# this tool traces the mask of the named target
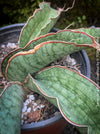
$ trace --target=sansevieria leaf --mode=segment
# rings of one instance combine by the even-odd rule
[[[1,70],[4,77],[5,77],[5,70],[9,60],[13,55],[21,51],[21,49],[19,48],[15,50],[10,52],[8,55],[6,55],[2,61],[1,66]]]
[[[38,44],[43,43],[41,42],[54,41],[52,40],[63,42],[63,43],[66,42],[72,43],[76,45],[77,47],[78,45],[77,49],[78,50],[74,49],[75,45],[73,48],[69,48],[72,50],[70,53],[76,52],[77,51],[88,46],[93,47],[97,49],[99,49],[99,44],[97,44],[92,36],[88,35],[87,34],[87,33],[82,32],[74,30],[62,30],[56,33],[50,33],[39,37],[33,40],[26,45],[23,49],[19,48],[13,52],[9,53],[3,60],[2,65],[1,63],[2,71],[2,72],[5,77],[5,70],[8,63],[8,60],[15,54],[22,51],[26,51],[32,49]],[[96,29],[94,33],[95,33],[94,36],[95,37],[99,37],[99,35],[100,29]],[[68,47],[67,49],[69,51],[70,51]],[[81,48],[79,47],[80,45],[81,47]],[[72,38],[73,36],[73,40]],[[72,47],[72,45],[70,46]]]
[[[86,33],[87,33],[92,36],[96,39],[98,39],[98,40],[100,44],[100,28],[99,27],[97,28],[81,28],[76,30],[81,31],[82,31]]]
[[[98,35],[99,38],[100,36],[99,34],[97,34],[96,35],[95,33],[93,38],[92,36],[84,32],[76,30],[61,30],[56,33],[49,33],[45,35],[44,35],[32,40],[32,41],[27,44],[23,50],[23,51],[32,49],[37,45],[43,42],[54,40],[57,41],[69,42],[72,43],[72,42],[79,45],[79,46],[84,45],[96,48],[99,48],[99,44],[96,44],[95,41],[95,37],[94,39],[95,35],[97,38],[97,35]],[[97,32],[99,33],[100,31],[100,29],[98,29]],[[96,29],[95,32],[96,33]]]
[[[81,74],[71,70],[65,67],[57,66],[53,66],[55,67],[49,67],[42,70],[36,74],[35,78],[34,78],[29,75],[27,78],[27,82],[25,85],[25,86],[34,91],[40,93],[40,92],[50,101],[59,108],[59,109],[61,113],[67,121],[76,126],[82,127],[86,129],[85,130],[83,134],[99,134],[100,132],[100,87],[99,87],[92,81]]]
[[[26,44],[33,39],[39,36],[39,35],[43,35],[49,32],[54,25],[58,19],[60,15],[61,11],[62,10],[56,10],[50,7],[49,3],[43,2],[41,3],[40,4],[40,8],[38,9],[34,12],[33,16],[30,17],[25,25],[22,30],[20,36],[20,47],[23,47],[21,48],[25,47]]]
[[[15,84],[10,84],[6,87],[5,88],[3,92],[1,93],[0,98],[0,134],[20,134],[21,124],[21,116],[23,101],[23,89],[20,85],[16,83],[17,84],[13,83]]]
[[[13,81],[18,81],[23,82],[29,73],[33,74],[35,73],[55,60],[64,56],[80,50],[87,47],[93,47],[97,49],[98,49],[98,44],[94,39],[94,38],[86,34],[81,32],[82,33],[78,32],[74,33],[73,31],[66,31],[70,34],[76,37],[76,36],[71,33],[78,34],[79,34],[79,38],[80,36],[81,38],[73,40],[70,39],[70,41],[66,42],[66,37],[64,41],[47,41],[42,43],[38,45],[33,49],[30,50],[17,53],[10,58],[8,62],[8,64],[6,70],[6,78]],[[85,39],[86,37],[86,41]],[[63,35],[63,32],[62,33]]]
[[[84,44],[84,47],[86,44],[86,46],[97,47],[98,47],[98,43],[96,46],[95,43],[94,38],[89,36],[90,35],[85,34],[87,33],[77,31],[77,32],[73,30],[62,30],[56,33],[50,33],[39,37],[33,40],[26,45],[23,49],[19,48],[16,50],[10,53],[4,58],[1,67],[2,65],[2,72],[5,77],[5,70],[8,63],[8,60],[15,54],[22,51],[26,51],[32,49],[37,45],[43,42],[54,40],[59,41],[68,42],[72,43],[70,42],[74,42],[75,44],[82,45]],[[72,39],[73,36],[73,41]],[[74,53],[74,48],[73,51]],[[86,43],[87,41],[87,44]],[[76,52],[76,49],[75,50]]]

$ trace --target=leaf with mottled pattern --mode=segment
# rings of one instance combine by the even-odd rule
[[[50,7],[49,3],[43,2],[41,3],[40,4],[40,8],[35,10],[34,14],[32,14],[34,15],[30,17],[25,25],[22,30],[20,36],[19,43],[20,41],[20,46],[21,48],[25,47],[26,44],[33,39],[34,39],[39,36],[42,35],[43,35],[49,32],[54,25],[58,19],[60,15],[61,11],[62,10],[56,10]]]
[[[82,32],[71,31],[65,30],[66,31],[58,32],[58,34],[51,34],[50,37],[54,39],[56,35],[56,39],[59,38],[58,40],[54,41],[53,40],[44,42],[34,47],[34,49],[31,49],[27,51],[22,51],[14,55],[9,59],[8,64],[6,70],[6,78],[13,81],[19,81],[23,82],[29,73],[33,74],[35,73],[55,60],[60,58],[68,54],[70,54],[74,52],[78,51],[82,49],[91,46],[89,47],[93,47],[97,49],[98,49],[98,43],[96,43],[93,37],[89,36],[89,35]],[[63,34],[66,35],[68,31],[69,38],[63,36]],[[74,37],[72,41],[71,39],[72,35]],[[60,38],[63,38],[63,40],[60,40]],[[67,40],[68,42],[65,41]]]
[[[0,97],[0,134],[20,134],[21,124],[21,115],[22,111],[23,99],[23,89],[21,85],[20,87],[20,85],[16,83],[15,85],[15,83],[13,84],[14,83],[10,84],[6,87],[5,88],[1,94]]]
[[[82,134],[99,134],[100,132],[100,87],[97,85],[91,80],[87,78],[83,75],[65,67],[59,66],[54,66],[52,67],[48,67],[38,72],[34,78],[29,75],[27,78],[27,84],[26,82],[24,86],[25,86],[33,91],[37,92],[40,94],[41,94],[52,103],[59,108],[60,111],[63,116],[67,121],[76,126],[77,126],[85,128],[88,128],[84,130],[88,132]],[[96,97],[98,96],[99,98]]]

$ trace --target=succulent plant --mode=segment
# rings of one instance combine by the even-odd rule
[[[100,102],[100,87],[90,79],[80,73],[66,67],[62,66],[47,66],[52,62],[64,56],[78,51],[83,49],[87,49],[91,47],[96,49],[100,52],[100,47],[99,42],[96,41],[97,38],[100,39],[100,29],[98,28],[72,29],[61,30],[56,33],[48,33],[52,28],[60,16],[60,14],[65,10],[58,8],[60,9],[56,10],[50,7],[49,3],[42,2],[39,9],[34,12],[33,16],[30,17],[25,25],[22,30],[19,39],[19,48],[11,52],[3,59],[1,67],[2,72],[4,77],[9,81],[7,85],[2,92],[0,96],[0,134],[19,134],[20,130],[21,112],[23,100],[23,96],[27,89],[34,91],[42,95],[57,107],[58,107],[63,117],[70,123],[78,127],[79,131],[84,134],[100,134],[100,105],[96,105]]]

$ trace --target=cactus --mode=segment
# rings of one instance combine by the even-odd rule
[[[70,123],[74,125],[78,128],[80,132],[88,134],[100,134],[100,118],[99,113],[100,105],[97,105],[97,94],[99,94],[100,87],[95,83],[91,80],[80,73],[72,70],[65,67],[59,66],[47,67],[50,63],[66,55],[66,54],[70,54],[78,51],[83,49],[87,49],[91,47],[100,51],[100,47],[99,42],[96,41],[96,37],[100,39],[100,28],[95,28],[77,29],[73,30],[71,29],[61,30],[56,33],[48,33],[54,25],[58,19],[61,13],[65,9],[60,9],[56,10],[50,7],[49,3],[42,2],[39,9],[34,12],[33,16],[30,17],[25,25],[22,30],[19,39],[19,48],[11,52],[3,59],[1,67],[2,73],[7,80],[10,81],[7,86],[3,91],[0,96],[0,134],[20,134],[20,120],[22,103],[23,99],[23,95],[25,91],[24,89],[28,89],[36,92],[42,95],[57,107],[58,107],[63,117]],[[99,96],[99,102],[100,100],[100,94]]]

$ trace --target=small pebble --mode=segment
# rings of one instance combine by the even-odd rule
[[[37,109],[37,107],[33,109],[34,113]]]
[[[31,100],[35,100],[35,99],[34,95],[29,95],[29,99]]]
[[[40,108],[44,108],[46,106],[44,105],[40,105]]]
[[[22,119],[24,115],[22,113],[21,117]]]
[[[24,102],[24,105],[28,105],[31,101],[28,99]]]
[[[7,47],[10,48],[16,48],[17,47],[15,43],[9,43],[8,41]]]
[[[31,112],[31,108],[30,107],[27,109],[27,113],[30,113]]]
[[[67,55],[66,59],[66,63],[68,63],[68,65],[72,66],[76,64],[76,60],[75,59],[70,57],[70,55]]]
[[[27,121],[23,122],[26,124],[29,122]]]
[[[34,103],[34,106],[37,106],[37,103]]]
[[[23,114],[25,111],[26,113],[27,107],[27,106],[24,106],[22,109]]]
[[[40,109],[46,107],[43,105],[38,106],[36,107]]]
[[[74,60],[72,57],[71,61],[72,59],[71,64],[72,66],[76,64],[75,58]]]
[[[5,45],[2,45],[1,48],[5,48]]]
[[[27,106],[27,103],[25,102],[24,101],[23,106]]]
[[[37,106],[38,109],[40,109],[40,106]]]

